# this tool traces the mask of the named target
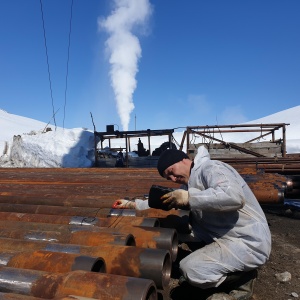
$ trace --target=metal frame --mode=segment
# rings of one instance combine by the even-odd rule
[[[125,148],[119,148],[119,147],[115,150],[125,149],[126,153],[126,158],[125,165],[128,166],[128,155],[127,155],[131,150],[131,148],[130,139],[133,138],[148,137],[148,142],[149,156],[151,156],[151,137],[156,136],[160,136],[167,135],[170,144],[171,146],[174,129],[170,129],[154,130],[146,129],[148,130],[132,131],[124,131],[114,130],[111,132],[100,132],[94,131],[95,141],[95,159],[97,159],[97,150],[100,148],[97,148],[96,137],[100,137],[101,148],[99,149],[103,150],[103,144],[104,140],[108,140],[109,146],[111,149],[111,139],[125,139]]]
[[[281,123],[276,123],[272,124],[252,124],[234,125],[230,125],[198,126],[190,126],[186,127],[186,131],[184,133],[180,147],[182,151],[185,139],[186,139],[186,152],[189,156],[190,140],[191,142],[190,135],[192,134],[196,134],[206,138],[208,138],[217,142],[223,144],[227,147],[235,148],[240,151],[245,153],[250,154],[256,157],[265,157],[258,153],[239,146],[236,143],[228,142],[218,139],[210,134],[225,133],[248,132],[257,132],[261,134],[253,139],[243,142],[246,143],[250,143],[263,137],[270,135],[272,136],[271,142],[276,142],[275,137],[275,131],[282,129],[282,137],[280,140],[282,143],[282,147],[281,149],[282,153],[282,157],[286,157],[286,126],[291,124]]]

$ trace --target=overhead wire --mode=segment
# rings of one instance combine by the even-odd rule
[[[47,64],[48,68],[48,75],[50,90],[52,105],[52,113],[55,127],[56,127],[56,123],[55,114],[54,104],[52,88],[51,77],[50,72],[49,59],[48,54],[47,43],[45,27],[44,17],[43,10],[42,0],[40,0],[40,4],[42,20],[43,26],[44,40],[46,55]]]
[[[63,129],[64,127],[65,117],[66,111],[67,93],[68,82],[68,78],[69,60],[71,36],[72,28],[73,8],[73,0],[71,2],[71,11],[70,15],[69,30],[69,38],[68,45],[67,62],[66,78],[65,93],[64,109],[63,122]]]

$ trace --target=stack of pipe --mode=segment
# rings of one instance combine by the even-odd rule
[[[178,186],[161,178],[155,169],[2,169],[0,178],[0,299],[20,299],[17,294],[21,294],[30,299],[68,299],[73,296],[79,299],[143,299],[152,300],[157,299],[159,292],[167,290],[171,279],[172,262],[176,260],[178,251],[178,233],[188,233],[190,229],[188,223],[188,211],[173,210],[168,212],[155,209],[148,209],[143,211],[111,209],[113,201],[126,196],[130,199],[146,197],[152,184],[178,188]],[[261,204],[281,204],[288,196],[298,197],[299,181],[296,175],[288,177],[280,174],[262,172],[248,166],[238,170]]]
[[[257,170],[262,170],[267,173],[276,173],[288,176],[289,175],[299,175],[300,165],[300,156],[288,156],[284,157],[259,157],[237,158],[220,158],[218,159],[231,165],[236,169],[245,168],[254,168]]]
[[[26,170],[20,178],[17,172],[10,170],[14,175],[0,179],[0,213],[1,217],[0,232],[0,267],[0,296],[4,299],[20,299],[17,294],[27,295],[28,299],[67,299],[71,295],[83,299],[157,299],[157,291],[167,289],[171,277],[172,262],[176,259],[178,248],[177,232],[174,228],[161,228],[158,218],[110,216],[111,199],[107,199],[102,196],[92,196],[95,190],[101,191],[101,184],[109,192],[114,190],[113,186],[107,187],[110,180],[105,177],[104,182],[99,184],[83,175],[78,183],[70,183],[69,176],[58,171],[59,181],[54,178],[57,170],[50,170],[48,177],[45,170],[39,170],[39,176],[32,170]],[[78,190],[82,192],[81,185],[85,186],[84,193],[74,195]],[[96,277],[89,273],[97,273]],[[64,191],[63,186],[69,186]],[[114,200],[116,194],[112,193]]]

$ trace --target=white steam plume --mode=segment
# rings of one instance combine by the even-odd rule
[[[135,77],[138,71],[138,62],[141,56],[141,47],[138,39],[132,32],[135,26],[141,26],[145,25],[152,11],[149,0],[114,0],[114,4],[115,8],[110,16],[103,20],[98,21],[99,27],[104,29],[109,33],[109,37],[105,43],[110,55],[109,62],[111,66],[110,72],[111,84],[113,88],[116,100],[117,109],[124,132],[128,130],[130,115],[134,108],[133,99],[133,94],[136,88],[137,84]]]

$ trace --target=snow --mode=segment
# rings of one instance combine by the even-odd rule
[[[92,167],[94,164],[94,136],[93,131],[83,128],[76,128],[70,129],[56,128],[52,125],[25,117],[12,114],[0,109],[0,124],[1,128],[0,139],[0,167],[52,167],[56,168],[81,167]],[[287,153],[300,153],[300,105],[250,122],[247,122],[253,124],[288,123],[286,132],[287,142]],[[167,137],[153,137],[151,140],[151,151],[166,141]],[[175,132],[174,136],[177,142],[180,144],[183,132]],[[234,135],[233,141],[239,142],[246,135],[242,134]],[[132,146],[131,151],[136,150],[136,146],[138,139],[132,139]],[[124,147],[118,139],[111,147]],[[147,149],[147,139],[141,139]]]
[[[85,129],[79,128],[70,129],[56,128],[52,125],[48,125],[42,122],[16,115],[10,114],[4,110],[0,110],[0,124],[3,129],[0,135],[0,152],[1,150],[0,165],[3,167],[78,167],[91,167],[94,163],[94,136],[93,132]]]

